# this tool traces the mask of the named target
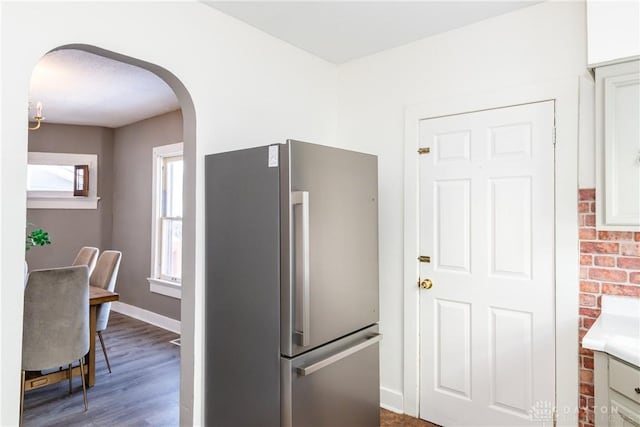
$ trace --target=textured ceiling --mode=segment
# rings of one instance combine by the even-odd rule
[[[60,123],[80,125],[94,125],[114,128],[178,109],[180,105],[172,89],[162,80],[154,74],[144,69],[80,50],[70,49],[61,49],[49,53],[39,61],[32,74],[29,101],[29,118],[34,117],[36,102],[42,102],[45,123]]]

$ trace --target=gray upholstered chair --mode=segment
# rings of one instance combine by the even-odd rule
[[[20,415],[20,422],[23,414],[26,371],[40,371],[68,365],[69,373],[69,390],[71,394],[72,380],[72,363],[79,360],[81,372],[84,372],[83,359],[89,349],[89,278],[87,266],[73,266],[60,268],[33,271],[29,273],[24,295],[24,307]],[[84,375],[80,375],[82,379],[85,412],[88,407]]]
[[[76,256],[71,266],[84,265],[88,265],[89,275],[91,275],[95,267],[97,259],[98,259],[99,249],[94,247],[82,247]]]
[[[96,267],[90,277],[90,285],[111,291],[115,290],[117,276],[122,255],[120,251],[107,250],[100,255],[97,262]],[[109,372],[111,373],[111,369],[103,339],[102,333],[107,327],[110,312],[111,302],[101,304],[97,308],[96,331],[98,335]]]

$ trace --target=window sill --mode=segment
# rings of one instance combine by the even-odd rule
[[[27,208],[30,209],[97,209],[100,197],[42,197],[29,197],[27,200]]]
[[[181,299],[181,284],[169,281],[159,279],[151,278],[146,278],[150,286],[150,292],[156,293],[178,299]]]

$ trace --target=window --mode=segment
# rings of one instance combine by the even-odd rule
[[[27,170],[27,207],[33,209],[97,209],[98,200],[97,193],[97,155],[91,154],[51,153],[39,152],[29,152]],[[78,181],[79,176],[76,171],[79,167],[83,171],[81,184]],[[83,186],[83,190],[80,194],[76,188]]]
[[[177,298],[181,297],[182,250],[183,184],[183,143],[162,146],[155,147],[153,151],[153,195],[152,218],[153,223],[152,236],[151,276],[148,280],[150,284],[150,291]]]
[[[73,188],[74,170],[74,166],[58,165],[50,165],[28,164],[27,169],[27,187],[31,194],[39,192],[46,196],[47,192],[50,196],[59,195],[63,195],[70,192]]]

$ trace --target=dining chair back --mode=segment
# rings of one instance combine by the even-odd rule
[[[80,363],[80,372],[84,372],[83,358],[89,350],[89,277],[87,265],[31,271],[28,276],[24,297],[23,341],[22,348],[22,373],[20,407],[20,420],[21,424],[24,405],[24,395],[27,371],[40,371],[69,365],[69,392],[71,392],[72,370],[72,363],[76,361]],[[81,373],[85,411],[88,407],[84,377]]]
[[[121,251],[107,250],[100,255],[97,262],[96,267],[91,275],[90,280],[91,286],[98,287],[113,292],[116,286],[117,277],[122,256]],[[111,302],[107,302],[99,305],[97,308],[96,321],[96,331],[98,335],[109,372],[111,373],[111,369],[106,350],[102,333],[107,327],[111,306]]]
[[[88,265],[89,275],[91,275],[96,265],[96,262],[98,258],[99,250],[98,248],[85,246],[86,247],[82,247],[76,256],[72,264],[73,266],[82,265]]]

